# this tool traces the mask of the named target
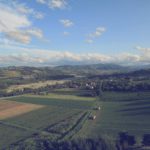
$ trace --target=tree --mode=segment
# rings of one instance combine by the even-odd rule
[[[102,89],[103,81],[99,81],[96,87],[96,91],[95,91],[97,96],[99,96],[99,101],[102,97],[102,93],[103,93]]]
[[[144,134],[143,138],[142,143],[144,146],[150,146],[150,134]]]
[[[124,150],[128,149],[129,146],[132,146],[136,143],[135,138],[134,136],[130,135],[129,136],[127,132],[120,132],[119,135],[119,140],[117,144],[116,145],[117,149],[120,150]]]

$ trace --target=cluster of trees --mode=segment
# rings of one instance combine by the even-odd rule
[[[144,133],[143,138],[141,142],[141,145],[136,145],[136,140],[134,136],[132,135],[130,135],[126,132],[121,132],[120,134],[119,132],[118,140],[116,142],[116,146],[117,150],[139,150],[143,147],[149,147],[150,145],[150,134],[145,134]]]
[[[115,150],[115,148],[111,147],[113,146],[109,144],[104,141],[103,139],[99,138],[91,139],[93,138],[88,138],[86,139],[80,139],[68,140],[57,142],[59,141],[52,141],[44,139],[33,140],[29,140],[23,143],[22,142],[11,146],[9,149],[12,150],[26,150],[30,149],[35,150]]]
[[[94,80],[96,83],[99,79],[99,81],[103,81],[102,90],[105,91],[134,91],[132,92],[139,91],[150,91],[150,69],[146,70],[134,71],[133,72],[125,73],[118,73],[106,75],[100,75],[92,76],[88,77],[89,81],[90,79],[92,83]],[[95,89],[100,88],[95,86]]]
[[[149,79],[150,71],[150,69],[144,69],[142,70],[133,71],[121,72],[123,73],[118,72],[109,74],[92,75],[88,76],[89,79],[96,79],[94,78],[103,79],[110,79],[115,78],[120,79],[118,78],[122,79],[121,78],[123,79],[124,78],[128,79],[133,78],[137,80],[138,79],[145,79],[145,80]]]
[[[107,80],[103,81],[99,80],[90,80],[92,81],[87,80],[87,81],[83,79],[84,80],[79,80],[75,81],[75,80],[68,82],[67,82],[63,84],[49,85],[35,89],[29,88],[24,88],[20,90],[15,90],[9,93],[8,93],[4,90],[0,90],[0,97],[12,96],[24,94],[28,93],[41,94],[42,92],[46,93],[50,92],[55,89],[64,88],[75,88],[80,90],[81,96],[88,96],[93,97],[98,96],[104,91],[117,91],[133,92],[146,91],[150,91],[150,82],[133,82],[126,80]],[[1,87],[0,85],[0,89],[4,89]]]
[[[74,76],[74,75],[66,73],[60,70],[57,70],[53,68],[44,67],[44,68],[26,67],[9,67],[7,68],[0,68],[0,89],[5,89],[11,85],[16,85],[32,83],[40,81],[53,80],[60,80],[64,79],[73,78]],[[13,74],[15,75],[10,75]]]
[[[44,87],[40,87],[36,89],[30,88],[26,88],[15,90],[11,92],[9,92],[9,93],[4,90],[0,90],[0,97],[4,97],[13,96],[25,94],[31,93],[39,95],[45,95],[54,90],[55,89],[61,88],[65,88],[67,86],[64,84],[58,84],[54,85],[48,85]]]
[[[136,140],[134,136],[132,135],[130,135],[126,132],[122,132],[118,134],[118,138],[116,141],[116,142],[108,140],[105,140],[99,137],[95,138],[81,138],[70,140],[60,140],[62,141],[50,140],[50,139],[36,134],[32,137],[16,143],[11,145],[9,148],[11,150],[26,150],[30,149],[35,150],[143,150],[144,147],[147,147],[147,149],[150,145],[150,134],[144,134],[141,144],[142,145],[136,144]]]
[[[103,82],[102,90],[105,91],[128,91],[132,92],[143,91],[150,91],[150,82],[140,82],[125,80],[118,80],[120,79],[112,81],[107,81]]]
[[[0,79],[0,89],[5,89],[10,86],[13,85],[18,85],[31,83],[35,83],[40,81],[53,80],[58,80],[69,79],[75,77],[72,75],[67,75],[64,74],[60,75],[54,75],[38,76],[38,75],[34,77],[27,78],[23,77],[16,77],[10,78]]]
[[[101,79],[95,78],[91,79],[87,78],[82,79],[74,80],[68,83],[67,86],[70,88],[77,88],[83,90],[88,90],[92,91],[90,92],[93,96],[98,95],[100,90],[103,91],[110,91],[127,92],[133,92],[146,91],[150,91],[150,78],[149,80],[144,78],[144,79],[139,77],[138,79],[132,78],[118,78],[115,77],[111,78]]]

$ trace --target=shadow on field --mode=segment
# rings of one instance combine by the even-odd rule
[[[124,115],[129,116],[139,116],[141,115],[144,116],[142,115],[146,116],[150,116],[150,110],[144,110],[137,112],[132,112]]]
[[[150,106],[145,106],[143,107],[137,107],[124,109],[120,110],[123,112],[134,111],[146,110],[150,110]]]
[[[123,112],[124,115],[150,115],[150,106],[145,106],[143,107],[138,107],[123,109],[119,111]]]
[[[124,106],[137,106],[146,105],[150,105],[150,99],[149,101],[141,100],[139,101],[127,104]]]
[[[144,98],[139,97],[118,97],[120,98],[116,97],[111,98],[104,96],[103,95],[103,99],[102,97],[103,101],[116,102],[128,102],[130,103],[126,105],[129,105],[133,103],[138,103],[136,102],[142,103],[140,102],[146,101],[150,103],[150,97],[147,97],[143,99],[145,100],[142,99]]]
[[[122,107],[123,108],[118,111],[122,113],[122,115],[127,116],[131,116],[144,115],[148,116],[149,115],[150,117],[150,98],[143,98],[145,99],[140,99],[132,101],[129,103],[123,105]]]

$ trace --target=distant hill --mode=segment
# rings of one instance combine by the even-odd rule
[[[68,73],[79,74],[85,75],[88,74],[103,74],[107,73],[108,74],[112,73],[117,72],[127,71],[128,69],[128,67],[121,66],[116,64],[90,64],[88,65],[69,65],[59,66],[55,67],[55,69],[60,70],[62,70]]]
[[[149,65],[141,66],[123,66],[116,64],[110,64],[106,63],[108,64],[98,64],[80,65],[66,65],[51,67],[50,66],[44,67],[29,67],[25,66],[17,67],[13,66],[7,67],[1,67],[0,70],[0,77],[6,77],[10,78],[11,77],[20,77],[37,78],[48,78],[56,76],[67,75],[79,75],[83,76],[90,75],[98,75],[120,73],[126,73],[140,70],[140,74],[142,72],[146,72],[146,70],[150,69],[150,67]],[[136,75],[139,72],[135,72]]]
[[[113,69],[120,69],[125,68],[121,66],[116,64],[90,64],[88,65],[70,65],[58,66],[54,68],[70,69],[72,68],[77,69],[84,69],[82,68],[87,69],[103,69],[104,71],[104,69],[108,70]]]
[[[129,75],[137,76],[141,75],[145,76],[149,76],[150,79],[150,68],[148,69],[142,69],[134,71],[129,73]]]

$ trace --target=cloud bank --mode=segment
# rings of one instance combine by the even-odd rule
[[[136,48],[138,54],[127,53],[123,53],[116,55],[106,55],[99,53],[81,53],[79,54],[67,51],[58,51],[42,49],[38,49],[25,47],[21,46],[21,47],[15,45],[14,44],[14,49],[18,50],[17,54],[15,53],[4,55],[0,55],[0,64],[7,65],[26,65],[33,66],[31,65],[40,66],[47,66],[56,65],[73,64],[86,64],[105,63],[113,63],[125,65],[148,64],[150,64],[150,48],[144,48],[140,47]],[[5,47],[9,48],[8,47],[7,44]],[[12,48],[13,46],[11,46],[11,50]]]

